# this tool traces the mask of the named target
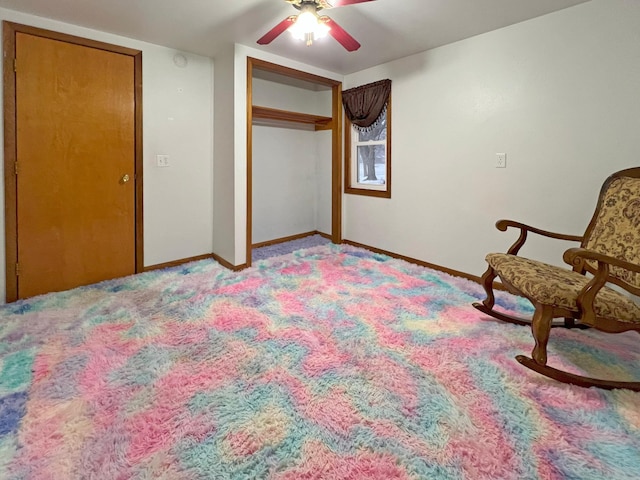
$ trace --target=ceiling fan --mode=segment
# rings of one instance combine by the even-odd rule
[[[324,37],[328,33],[334,38],[348,51],[354,51],[360,48],[360,44],[333,20],[326,16],[319,14],[322,10],[370,1],[374,0],[284,0],[301,12],[299,14],[290,16],[279,23],[256,42],[262,46],[270,43],[287,29],[293,34],[294,38],[306,41],[307,46],[311,45],[315,39]]]

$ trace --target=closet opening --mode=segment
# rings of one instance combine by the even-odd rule
[[[336,243],[341,243],[342,139],[341,82],[254,58],[248,57],[247,62],[247,197],[246,256],[247,266],[251,266],[253,248],[269,245],[318,233]]]

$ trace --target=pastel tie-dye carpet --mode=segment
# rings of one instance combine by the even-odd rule
[[[0,478],[7,479],[513,479],[640,479],[640,393],[583,389],[554,382],[528,370],[514,360],[515,354],[529,354],[533,343],[529,329],[492,321],[469,306],[483,295],[476,284],[353,247],[325,245],[258,262],[253,268],[234,273],[209,260],[40,297],[0,307]],[[640,378],[640,336],[634,333],[614,335],[591,331],[554,329],[549,347],[550,364],[596,377]],[[525,302],[501,295],[500,305],[511,312],[530,309]]]

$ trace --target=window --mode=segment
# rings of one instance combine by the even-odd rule
[[[390,197],[390,150],[388,116],[388,109],[382,113],[374,127],[364,132],[357,129],[347,119],[346,148],[346,193]]]
[[[391,113],[390,80],[385,80],[342,92],[345,109],[345,193],[391,198]],[[386,87],[387,91],[381,91],[381,87]],[[367,101],[372,107],[366,107]]]

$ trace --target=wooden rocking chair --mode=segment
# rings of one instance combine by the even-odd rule
[[[497,319],[531,327],[535,342],[531,358],[521,355],[515,358],[523,365],[541,374],[559,381],[585,387],[593,386],[606,389],[623,388],[640,391],[640,382],[618,381],[589,378],[570,373],[547,366],[547,344],[552,326],[595,328],[612,334],[632,330],[640,332],[640,306],[627,295],[611,288],[605,284],[613,284],[636,296],[640,295],[640,168],[632,168],[612,174],[602,186],[594,214],[583,236],[566,235],[549,232],[508,220],[499,220],[495,226],[503,232],[510,226],[520,230],[519,237],[506,254],[492,253],[485,257],[489,267],[482,277],[482,283],[487,295],[486,300],[472,304],[475,308]],[[517,256],[529,232],[556,239],[580,242],[580,247],[565,250],[563,260],[574,268],[570,270]],[[493,282],[497,275],[509,292],[528,298],[535,307],[533,318],[529,320],[519,318],[494,310]],[[553,318],[565,318],[563,325],[552,325]]]

